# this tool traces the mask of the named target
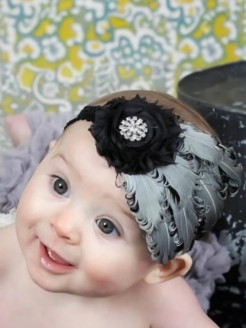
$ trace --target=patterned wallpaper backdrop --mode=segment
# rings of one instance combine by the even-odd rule
[[[1,107],[1,115],[33,110],[62,111],[78,110],[84,104],[96,97],[122,89],[149,89],[163,91],[174,94],[177,81],[183,76],[195,70],[246,58],[244,13],[246,13],[245,0],[103,0],[0,0],[0,21]]]

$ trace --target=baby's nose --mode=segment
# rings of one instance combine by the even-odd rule
[[[72,244],[79,244],[80,242],[80,232],[78,224],[78,215],[73,212],[75,211],[67,210],[63,210],[53,219],[52,224],[52,228],[58,236],[66,241],[67,243]]]

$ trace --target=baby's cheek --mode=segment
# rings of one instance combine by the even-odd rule
[[[119,263],[112,260],[104,259],[100,257],[100,258],[95,256],[93,261],[89,261],[87,269],[88,274],[97,282],[100,283],[105,283],[103,284],[111,283],[115,276],[121,274],[121,271],[119,267]]]
[[[20,220],[25,222],[28,226],[31,225],[41,218],[45,218],[50,212],[49,207],[45,205],[47,205],[47,201],[44,201],[44,194],[45,190],[42,187],[42,181],[32,178],[25,188],[21,196],[17,209],[17,219],[20,218]]]
[[[34,204],[29,202],[31,201],[27,199],[29,198],[27,197],[23,197],[20,201],[18,206],[17,208],[17,212],[16,221],[19,226],[19,224],[25,226],[25,228],[30,228],[31,225],[32,227],[32,221],[35,217],[32,213],[32,208]]]
[[[28,215],[28,208],[25,199],[22,199],[19,203],[17,208],[16,217],[16,224],[21,226],[26,224],[26,219]]]
[[[112,258],[103,258],[100,256],[96,256],[89,260],[86,264],[86,274],[91,283],[95,285],[99,290],[104,291],[110,293],[115,293],[121,291],[126,288],[126,282],[128,285],[129,278],[124,269],[124,263],[120,263],[120,261]]]

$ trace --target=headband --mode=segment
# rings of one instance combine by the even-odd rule
[[[126,199],[129,207],[141,229],[145,232],[147,245],[153,260],[164,264],[177,255],[188,252],[192,247],[194,240],[212,228],[222,213],[224,201],[227,196],[235,196],[241,184],[242,166],[238,164],[234,151],[224,146],[214,137],[198,129],[190,123],[182,122],[172,109],[164,109],[157,103],[151,103],[137,95],[133,99],[127,100],[123,97],[113,99],[101,106],[87,106],[80,112],[76,118],[67,123],[66,127],[79,120],[86,120],[92,122],[89,130],[94,138],[98,153],[106,159],[109,165],[115,168],[117,175],[123,177],[123,186],[126,192]]]

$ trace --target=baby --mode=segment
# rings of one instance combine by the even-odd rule
[[[182,277],[187,273],[191,265],[191,259],[188,253],[195,239],[211,229],[221,214],[225,197],[235,195],[240,185],[241,167],[237,163],[234,153],[212,136],[212,130],[198,114],[171,97],[160,93],[144,91],[125,91],[108,96],[83,109],[78,116],[67,124],[61,136],[50,144],[49,151],[34,173],[21,196],[16,212],[16,222],[0,229],[0,287],[1,293],[0,326],[5,328],[76,327],[93,328],[97,327],[128,328],[188,328],[217,327],[204,313],[192,292]]]

